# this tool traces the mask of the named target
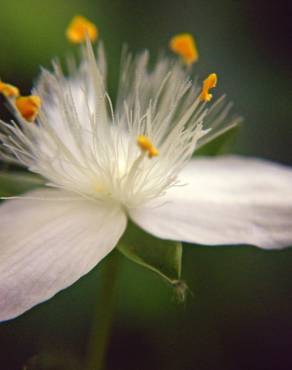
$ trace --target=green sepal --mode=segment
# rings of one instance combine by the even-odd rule
[[[232,144],[235,138],[238,133],[241,126],[240,124],[237,124],[226,131],[206,144],[201,147],[197,150],[195,151],[195,155],[204,156],[213,156],[222,154],[226,153],[228,149]]]
[[[120,241],[117,248],[124,256],[133,262],[142,266],[156,273],[172,285],[176,286],[182,284],[180,280],[181,276],[182,254],[182,244],[179,242],[168,241],[157,238],[147,233],[130,222],[126,231]]]
[[[4,172],[0,172],[0,196],[3,197],[13,196],[21,194],[38,187],[44,186],[44,180],[37,176],[29,173],[21,172],[6,172],[2,171]]]

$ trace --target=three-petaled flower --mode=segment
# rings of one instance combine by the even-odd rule
[[[88,39],[82,50],[82,63],[67,78],[56,63],[52,74],[44,69],[31,97],[21,97],[17,88],[1,82],[0,88],[14,109],[19,124],[1,122],[2,158],[17,162],[45,178],[50,188],[32,191],[21,198],[7,201],[0,208],[0,320],[11,319],[73,283],[89,271],[115,247],[126,228],[128,218],[145,230],[159,238],[211,245],[226,244],[249,244],[264,248],[281,248],[292,244],[292,171],[287,167],[262,160],[236,157],[202,158],[191,159],[194,151],[235,124],[237,119],[225,123],[229,110],[222,98],[210,105],[209,90],[216,85],[217,76],[213,73],[204,81],[203,89],[191,81],[181,61],[163,56],[149,71],[147,50],[137,56],[126,55],[123,62],[116,106],[114,108],[106,90],[106,65],[103,48],[100,43],[96,58]],[[190,51],[184,34],[183,40],[177,39],[175,46],[186,54],[188,64],[197,58],[193,42]],[[74,40],[81,39],[83,30],[82,19],[71,27],[78,27],[67,33],[74,35]],[[89,23],[91,35],[97,36]]]

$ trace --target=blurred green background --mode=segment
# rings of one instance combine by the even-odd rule
[[[292,165],[292,92],[291,5],[281,0],[274,2],[248,0],[218,1],[188,0],[184,1],[164,0],[57,0],[43,1],[31,0],[21,1],[1,1],[0,43],[1,47],[0,78],[15,83],[28,93],[39,70],[39,65],[49,66],[52,57],[65,55],[74,49],[65,41],[64,30],[74,14],[86,15],[99,26],[107,51],[110,73],[110,90],[114,91],[118,73],[119,58],[122,44],[126,42],[134,52],[148,47],[154,55],[167,46],[169,38],[175,33],[188,31],[195,35],[200,53],[200,59],[194,70],[202,77],[215,70],[219,76],[218,94],[225,92],[235,104],[234,111],[245,117],[245,123],[231,151],[243,154],[260,156]],[[250,247],[209,247],[185,245],[184,252],[183,277],[192,291],[185,304],[179,305],[174,301],[170,287],[153,274],[123,259],[118,286],[117,306],[107,360],[107,370],[292,370],[292,249],[278,252],[269,252]],[[16,320],[0,324],[0,370],[17,370],[33,362],[36,369],[75,369],[84,356],[95,304],[103,304],[98,299],[101,265],[73,286],[46,303],[36,307]],[[64,363],[63,368],[54,364],[55,358],[61,358]],[[7,117],[7,112],[1,107],[1,117]]]

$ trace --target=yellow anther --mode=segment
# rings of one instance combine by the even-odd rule
[[[141,135],[137,137],[137,143],[141,150],[146,152],[148,153],[148,157],[151,158],[159,155],[159,153],[157,149],[152,143],[150,139],[147,136]]]
[[[155,146],[152,146],[148,151],[148,157],[151,158],[155,156],[158,156],[159,154],[159,152]]]
[[[21,96],[16,99],[15,103],[16,107],[24,119],[31,122],[34,121],[39,111],[41,104],[41,100],[39,96],[35,96],[31,95],[32,96]]]
[[[0,80],[0,93],[2,93],[5,97],[9,98],[18,97],[19,95],[19,89],[16,87],[10,84],[5,83]]]
[[[181,56],[181,57],[185,64],[190,65],[197,61],[198,59],[198,52],[195,41],[192,35],[187,33],[183,33],[185,34],[180,34],[175,36],[171,38],[169,45],[170,49],[175,53]]]
[[[88,37],[90,41],[94,42],[97,38],[98,34],[98,30],[94,24],[84,17],[82,16],[75,16],[70,23],[66,31],[66,35],[69,41],[73,43],[81,43],[85,41],[87,37]]]
[[[212,98],[212,94],[209,93],[209,90],[217,86],[217,77],[216,73],[212,73],[204,80],[201,93],[200,96],[200,100],[203,101],[209,102]]]

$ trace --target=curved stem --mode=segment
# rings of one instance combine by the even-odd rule
[[[115,294],[114,296],[118,270],[119,252],[115,250],[105,259],[102,274],[102,280],[101,293],[96,304],[95,316],[93,322],[89,339],[86,368],[88,370],[102,370],[103,368],[106,351],[110,336],[110,332],[115,304]]]

